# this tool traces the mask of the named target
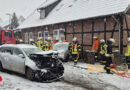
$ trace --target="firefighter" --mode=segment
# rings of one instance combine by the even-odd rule
[[[101,59],[102,62],[103,60],[102,64],[105,65],[106,61],[104,61],[105,59],[105,54],[104,50],[105,40],[103,39],[100,40],[99,52]]]
[[[36,41],[36,46],[40,48],[41,50],[43,47],[43,38],[41,37],[39,37],[37,43]]]
[[[35,44],[34,39],[30,39],[30,44],[36,46],[36,42]]]
[[[51,38],[52,37],[48,37],[47,41],[44,47],[44,51],[48,51],[53,49],[53,44]]]
[[[70,48],[72,56],[74,61],[74,65],[76,65],[78,61],[79,57],[79,53],[81,52],[81,46],[79,45],[76,37],[73,38],[73,42],[74,43],[70,44]]]
[[[48,51],[47,42],[46,40],[43,45],[42,51],[43,50],[44,51]]]
[[[96,52],[95,53],[95,60],[97,63],[98,59],[98,53],[99,45],[99,41],[97,36],[95,36],[93,37],[94,41],[92,47],[92,51]]]
[[[128,39],[128,43],[127,48],[125,53],[126,61],[126,62],[128,66],[129,69],[130,67],[130,36]]]
[[[112,74],[110,72],[110,66],[112,62],[112,58],[114,55],[112,53],[112,44],[116,41],[112,38],[111,38],[106,42],[108,43],[104,45],[105,57],[105,59],[106,63],[104,68],[108,74]]]

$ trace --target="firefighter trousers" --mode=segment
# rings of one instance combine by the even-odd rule
[[[102,65],[105,65],[107,61],[106,62],[105,55],[103,54],[101,54],[101,57]]]
[[[105,61],[106,61],[104,69],[105,69],[107,73],[110,73],[110,66],[112,62],[112,57],[105,57]]]
[[[126,62],[128,66],[129,69],[130,67],[130,56],[126,56]]]
[[[75,66],[77,63],[79,58],[78,54],[72,54],[73,59]]]

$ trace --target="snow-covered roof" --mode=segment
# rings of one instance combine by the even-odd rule
[[[97,17],[120,13],[125,11],[125,10],[128,6],[130,4],[130,0],[62,0],[49,14],[45,19],[40,19],[40,15],[38,11],[36,10],[18,27],[21,28],[26,28],[40,26],[46,25],[59,23],[72,21],[84,19]],[[45,4],[46,3],[43,3],[43,7]],[[48,0],[46,1],[50,1],[52,0]]]

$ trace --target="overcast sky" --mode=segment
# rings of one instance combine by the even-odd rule
[[[23,15],[21,16],[24,16],[26,18],[30,13],[45,1],[46,0],[0,0],[0,17],[3,21],[4,19],[4,21],[9,19],[9,16],[5,14],[7,13],[11,13],[12,15],[13,12],[17,12],[15,13],[19,16]]]

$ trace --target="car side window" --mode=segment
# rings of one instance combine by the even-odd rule
[[[20,50],[21,49],[16,48],[13,49],[13,54],[15,55],[19,55],[24,53]]]
[[[12,55],[13,54],[12,49],[13,48],[5,47],[1,47],[0,52],[4,53],[8,53]]]
[[[5,47],[1,47],[0,50],[0,52],[3,52],[4,53],[6,49]]]

